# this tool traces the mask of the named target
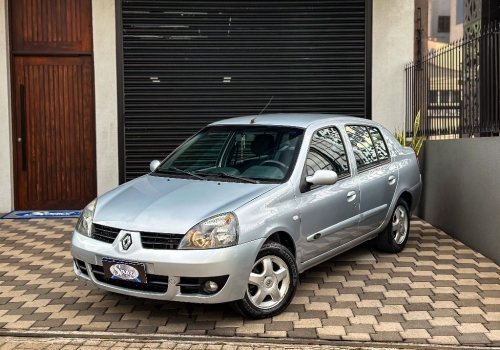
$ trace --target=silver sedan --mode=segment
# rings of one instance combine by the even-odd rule
[[[380,125],[365,119],[333,115],[311,114],[280,114],[243,117],[220,121],[209,125],[182,144],[164,160],[151,162],[151,173],[124,184],[93,201],[84,209],[73,234],[71,247],[76,275],[106,290],[139,297],[197,303],[215,303],[230,302],[236,311],[250,318],[272,317],[285,310],[293,298],[300,273],[368,240],[374,240],[380,250],[394,253],[401,252],[408,240],[410,216],[420,200],[421,180],[417,159],[412,149],[401,146],[390,133]]]

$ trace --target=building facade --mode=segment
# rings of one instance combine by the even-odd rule
[[[414,0],[355,0],[259,2],[249,1],[205,2],[184,2],[117,0],[0,0],[0,191],[0,213],[16,209],[79,209],[94,197],[147,172],[150,160],[164,157],[184,139],[208,123],[222,118],[259,113],[270,100],[266,113],[293,112],[321,112],[347,114],[375,120],[391,130],[404,127],[404,64],[412,59],[414,43]]]
[[[429,0],[428,7],[429,18],[428,27],[428,36],[430,41],[434,42],[445,43],[447,44],[460,38],[463,36],[464,4],[464,0]]]

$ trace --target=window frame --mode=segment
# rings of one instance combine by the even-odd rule
[[[367,166],[360,168],[354,159],[354,161],[356,168],[358,174],[370,170],[374,169],[378,167],[392,162],[392,157],[390,152],[385,138],[383,134],[377,126],[364,124],[345,124],[344,127],[346,135],[349,141],[351,148],[351,150],[354,154],[354,150],[349,137],[349,134],[345,128],[349,126],[355,126],[362,127],[366,128],[374,149],[375,150],[375,154],[377,158],[377,162],[371,163]],[[386,148],[389,156],[387,159],[381,161],[375,147],[375,144],[371,135],[368,129],[369,127],[376,129],[379,133]]]
[[[438,20],[437,31],[439,33],[450,33],[451,29],[451,16],[438,16]]]
[[[312,136],[307,148],[306,156],[303,167],[301,179],[300,184],[300,192],[303,193],[323,187],[328,185],[316,185],[308,184],[305,180],[307,176],[307,161],[314,135],[318,132],[325,129],[330,128],[336,129],[339,135],[343,145],[344,149],[349,172],[340,176],[337,174],[338,178],[335,184],[342,180],[344,180],[353,177],[353,170],[352,165],[350,159],[349,151],[346,146],[346,142],[345,137],[342,132],[340,126],[328,125],[330,126],[321,127],[315,130],[312,134]],[[323,156],[323,152],[318,153]],[[307,190],[305,188],[307,184]]]
[[[157,168],[159,168],[166,163],[183,147],[195,137],[211,128],[232,129],[237,129],[243,127],[257,127],[280,128],[286,128],[295,129],[301,132],[299,136],[298,145],[298,150],[296,150],[290,162],[290,168],[295,168],[298,164],[297,162],[299,158],[306,134],[306,128],[299,126],[263,124],[215,124],[209,124],[204,127],[194,134],[192,135],[177,147],[161,161]],[[290,180],[295,170],[291,169],[283,179],[275,180],[268,180],[258,179],[260,184],[283,184]],[[154,171],[146,174],[150,176],[178,178],[186,178],[191,179],[191,177],[183,174],[165,174]],[[233,179],[221,178],[215,180],[209,180],[207,181],[228,182],[240,182]],[[225,151],[223,154],[220,154],[217,161],[220,164],[227,155]],[[227,139],[223,147],[226,147],[228,143],[230,143],[232,138],[230,136],[228,141]]]
[[[440,100],[439,99],[439,90],[429,90],[428,94],[428,98],[429,104],[433,106],[438,105]]]

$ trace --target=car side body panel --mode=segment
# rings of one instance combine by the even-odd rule
[[[239,229],[240,231],[239,244],[263,238],[267,238],[277,232],[284,232],[291,236],[294,242],[300,241],[300,227],[299,212],[296,199],[292,188],[292,184],[289,181],[274,188],[265,194],[238,208],[234,212],[239,219]]]

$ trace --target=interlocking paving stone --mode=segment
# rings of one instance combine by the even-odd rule
[[[76,219],[43,220],[0,220],[0,329],[7,331],[85,331],[223,336],[250,336],[273,338],[291,337],[314,339],[370,341],[453,345],[477,345],[500,346],[500,267],[478,253],[425,222],[413,218],[407,247],[399,255],[380,253],[367,243],[362,250],[370,249],[376,260],[343,261],[338,258],[327,261],[301,274],[296,296],[286,312],[274,318],[256,321],[244,319],[232,311],[228,305],[198,305],[190,312],[183,303],[157,301],[125,296],[104,291],[75,278],[69,248],[69,242]]]

